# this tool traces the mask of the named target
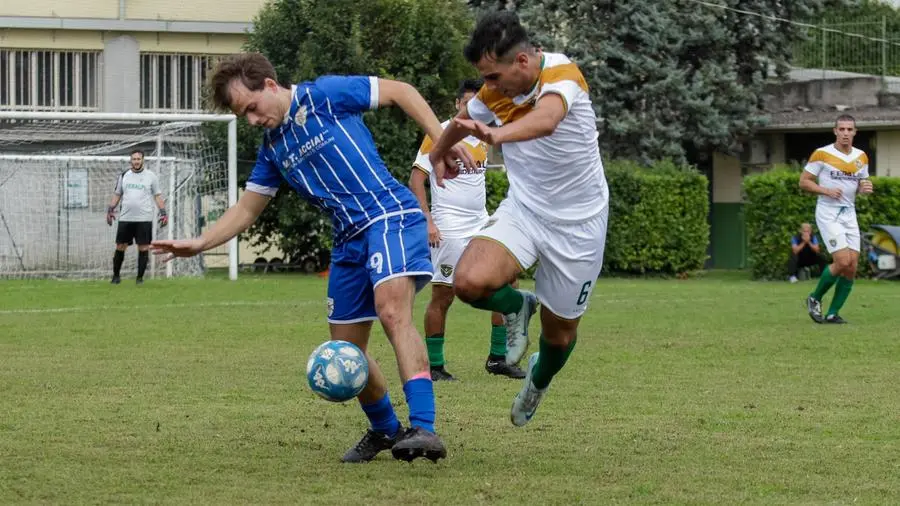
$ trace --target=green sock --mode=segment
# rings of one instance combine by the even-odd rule
[[[444,335],[441,333],[430,336],[425,339],[429,358],[430,366],[433,367],[439,367],[444,365],[444,357],[443,353]]]
[[[854,281],[842,276],[836,282],[835,294],[833,298],[827,314],[830,315],[837,315],[851,293]]]
[[[514,313],[520,310],[524,302],[524,298],[520,292],[512,287],[511,285],[507,284],[492,294],[490,297],[472,302],[472,306],[476,308],[498,312],[504,314]]]
[[[576,340],[573,340],[567,348],[554,347],[546,341],[543,335],[540,336],[539,357],[532,374],[532,382],[536,388],[543,389],[547,387],[552,379],[563,367],[576,344]]]
[[[816,289],[809,295],[820,302],[824,296],[839,278],[831,273],[830,267],[826,267],[821,275]]]
[[[505,357],[507,352],[506,340],[507,334],[506,327],[502,325],[492,325],[490,345],[490,350],[489,354],[493,357]]]

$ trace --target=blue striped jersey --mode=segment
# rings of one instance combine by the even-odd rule
[[[278,128],[266,129],[255,165],[246,184],[246,190],[273,196],[282,182],[286,181],[301,197],[331,215],[334,231],[334,244],[339,245],[376,221],[389,216],[421,211],[414,194],[391,175],[378,153],[372,135],[362,120],[362,112],[378,107],[378,80],[374,77],[323,76],[312,82],[303,82],[292,87],[292,104],[282,124]]]

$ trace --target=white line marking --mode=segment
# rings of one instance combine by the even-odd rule
[[[229,301],[202,303],[175,303],[155,305],[140,305],[128,306],[118,305],[48,308],[28,308],[0,310],[0,315],[15,314],[68,313],[82,312],[119,310],[138,310],[196,308],[269,306],[305,306],[321,304],[325,308],[325,298],[318,300],[278,301]]]

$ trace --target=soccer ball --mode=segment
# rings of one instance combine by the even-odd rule
[[[313,392],[326,400],[334,402],[344,402],[357,396],[365,387],[367,383],[369,370],[366,356],[359,347],[349,342],[337,340],[332,340],[324,343],[317,347],[310,356],[307,365],[307,377],[309,385]]]

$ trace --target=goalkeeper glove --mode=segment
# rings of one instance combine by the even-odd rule
[[[164,227],[167,226],[168,222],[168,218],[166,210],[164,208],[159,210],[159,214],[158,223],[160,227]]]
[[[108,225],[111,226],[115,217],[115,207],[113,206],[109,206],[107,210],[106,220]]]

